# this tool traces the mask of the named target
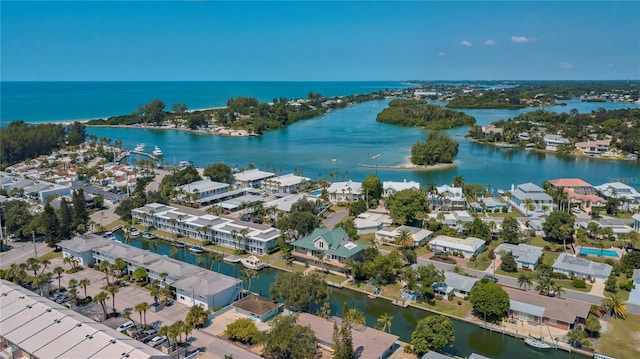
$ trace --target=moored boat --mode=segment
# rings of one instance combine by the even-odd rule
[[[163,154],[162,150],[157,146],[155,146],[155,148],[153,152],[151,153],[155,156],[162,156]]]
[[[149,232],[145,232],[144,234],[143,232],[143,238],[149,240],[156,238],[156,237],[153,233]]]
[[[240,257],[229,255],[228,256],[224,256],[223,260],[226,262],[232,263],[236,263],[240,262],[242,258]]]
[[[139,145],[138,143],[134,149],[134,152],[143,152],[145,148],[146,145],[144,143],[140,143]]]
[[[243,266],[250,269],[259,270],[264,269],[265,265],[260,259],[252,255],[246,258],[241,258],[240,262],[241,262]]]
[[[540,339],[533,337],[528,337],[524,339],[524,342],[528,345],[536,349],[541,350],[548,350],[553,349],[552,345],[545,342]]]
[[[173,245],[174,247],[179,248],[184,248],[185,246],[185,244],[181,242],[174,242]]]
[[[191,246],[189,249],[190,252],[198,254],[204,253],[204,249],[202,247],[196,246]]]

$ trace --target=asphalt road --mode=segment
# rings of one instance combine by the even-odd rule
[[[342,219],[348,215],[349,211],[347,210],[340,210],[333,213],[326,218],[323,222],[324,227],[328,229],[333,229],[337,223],[339,223]]]
[[[37,252],[37,256],[41,256],[52,251],[53,249],[48,247],[43,241],[36,241],[35,249],[34,253],[34,245],[30,239],[29,241],[15,242],[8,242],[10,249],[7,251],[0,253],[0,268],[4,269],[8,268],[12,264],[17,264],[26,262],[30,258]]]

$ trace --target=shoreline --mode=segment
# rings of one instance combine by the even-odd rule
[[[189,128],[183,127],[153,126],[147,125],[85,125],[89,128],[114,128],[131,129],[154,130],[171,131],[169,130],[187,132],[196,134],[209,135],[228,137],[257,137],[262,135],[250,133],[244,129],[233,129],[225,127],[208,127],[209,130],[193,130]]]
[[[432,165],[418,165],[412,164],[409,160],[403,164],[399,165],[381,165],[361,164],[363,163],[358,164],[359,167],[370,168],[388,169],[401,170],[406,170],[429,171],[447,169],[454,168],[458,166],[457,160],[451,163],[439,163]]]

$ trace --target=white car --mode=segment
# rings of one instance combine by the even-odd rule
[[[575,213],[580,213],[581,211],[579,207],[572,207],[572,211]]]
[[[128,330],[134,327],[135,325],[133,321],[128,321],[122,324],[117,328],[115,329],[119,332],[122,332],[126,330]]]
[[[156,336],[147,343],[147,344],[153,348],[154,348],[166,342],[167,341],[167,337],[165,336]]]

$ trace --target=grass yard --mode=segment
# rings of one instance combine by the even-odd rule
[[[279,260],[272,263],[271,266],[285,271],[299,272],[303,272],[307,269],[304,265],[296,264],[298,263],[293,263],[293,265],[289,266],[288,266],[284,260]]]
[[[625,358],[640,357],[640,327],[638,323],[640,320],[640,315],[629,314],[626,319],[619,319],[613,318],[606,321],[606,330],[603,329],[596,352],[617,358]]]
[[[47,259],[45,260],[50,260],[56,258],[61,258],[62,256],[62,251],[58,252],[53,251],[51,252],[50,252],[38,257],[38,259],[42,260]]]
[[[489,253],[499,246],[503,242],[500,240],[489,242],[489,243],[485,250],[477,257],[475,261],[470,261],[467,263],[467,267],[477,270],[482,271],[486,270],[491,264],[491,260],[489,257]]]
[[[461,318],[465,318],[469,314],[473,307],[469,301],[454,297],[453,301],[448,301],[436,300],[432,303],[421,302],[419,303],[414,303],[415,306],[426,309],[426,310],[435,311],[447,314],[456,317]],[[456,304],[460,300],[461,305]]]

